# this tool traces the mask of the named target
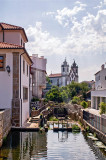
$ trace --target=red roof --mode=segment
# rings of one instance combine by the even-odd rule
[[[33,63],[29,55],[24,47],[14,44],[4,43],[6,42],[0,42],[0,49],[23,49],[24,50],[24,54],[25,52],[28,57],[31,63],[33,64]]]
[[[3,42],[0,42],[0,49],[23,49],[23,47],[15,44],[11,44]]]
[[[58,74],[50,74],[49,77],[52,78],[57,77],[61,77],[62,76],[61,73],[56,73]]]
[[[0,25],[1,25],[3,29],[11,29],[9,30],[13,29],[11,30],[15,29],[14,30],[24,29],[21,27],[9,24],[4,23],[0,23]]]
[[[26,40],[28,41],[24,28],[17,26],[5,23],[0,23],[0,26],[5,30],[22,30],[24,33]]]

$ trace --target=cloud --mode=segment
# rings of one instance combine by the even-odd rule
[[[85,67],[81,69],[82,68],[79,68],[79,72],[80,78],[79,76],[80,80],[80,81],[85,80],[89,80],[87,81],[92,80],[95,78],[94,75],[96,72],[100,70],[100,66],[94,65],[91,66],[87,67],[85,65]]]
[[[62,39],[60,38],[52,35],[47,31],[45,31],[42,29],[43,27],[41,22],[36,22],[35,26],[29,26],[26,30],[29,40],[29,42],[26,46],[30,54],[35,53],[46,56],[57,55],[63,55],[65,56],[70,55],[85,56],[97,54],[101,54],[106,51],[105,45],[106,41],[106,10],[100,10],[96,13],[98,14],[95,16],[89,13],[88,14],[86,17],[85,15],[79,23],[77,20],[78,19],[73,19],[72,24],[73,24],[68,34],[65,35],[67,36]]]
[[[102,2],[99,2],[101,3],[97,6],[93,8],[95,9],[101,9],[103,7],[104,3]]]
[[[48,15],[52,16],[56,14],[55,12],[45,12],[44,11],[43,16],[50,16]]]
[[[85,10],[85,9],[87,5],[85,4],[83,4],[77,1],[77,4],[80,6],[74,6],[74,8],[72,9],[70,9],[66,7],[61,10],[57,10],[57,12],[55,18],[58,22],[58,23],[62,25],[67,26],[66,23],[67,20],[67,24],[73,19],[75,15],[76,15],[81,11]]]
[[[26,28],[26,32],[28,36],[29,42],[30,43],[26,44],[26,46],[30,54],[37,53],[41,55],[42,55],[42,53],[46,55],[50,55],[55,53],[55,48],[58,48],[59,47],[61,43],[59,39],[59,38],[54,37],[50,35],[50,33],[46,31],[42,31],[42,23],[40,22],[36,22],[35,26],[31,27],[33,26],[29,26],[27,30]]]
[[[104,5],[106,5],[106,0],[104,0]]]

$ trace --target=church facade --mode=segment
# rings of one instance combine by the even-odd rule
[[[65,58],[65,60],[61,66],[61,73],[53,74],[51,73],[49,76],[50,81],[53,87],[54,86],[59,86],[59,87],[68,85],[69,84],[73,81],[78,82],[78,66],[75,61],[75,59],[72,65],[71,64],[71,68],[69,65],[66,60]]]

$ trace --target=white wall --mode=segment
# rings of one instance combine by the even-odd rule
[[[56,77],[52,78],[54,77],[50,77],[48,78],[52,81],[51,85],[53,86],[57,86],[57,81],[59,78],[59,86],[63,85],[62,84],[62,77]]]
[[[11,108],[12,104],[13,90],[13,54],[11,53],[6,53],[6,66],[9,65],[11,70],[10,75],[9,76],[6,70],[4,71],[0,71],[0,108]],[[2,54],[1,52],[0,54]]]
[[[66,86],[66,82],[65,84],[66,80],[66,77],[62,77],[62,86]]]
[[[106,89],[106,82],[105,78],[106,74],[106,68],[102,70],[97,74],[95,76],[95,81],[96,79],[95,88],[97,90],[102,90]],[[97,81],[96,78],[97,77],[100,76],[100,80]]]
[[[40,58],[36,56],[32,56],[31,58],[33,62],[32,68],[36,68],[37,69],[46,71],[46,66],[47,60],[44,58]]]
[[[99,97],[106,97],[106,90],[97,90],[99,91],[95,90],[97,91],[92,91],[91,94],[91,98],[92,96]]]
[[[29,119],[29,106],[30,108],[29,104],[29,69],[28,72],[28,77],[27,74],[27,63],[29,68],[29,65],[23,57],[23,54],[21,57],[21,91],[22,105],[22,124],[24,124],[24,123],[27,119],[28,117]],[[23,100],[23,87],[24,87],[28,88],[28,100]],[[25,73],[23,73],[23,58],[25,61]]]

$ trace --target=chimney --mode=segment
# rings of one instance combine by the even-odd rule
[[[105,66],[104,63],[101,67],[101,70],[104,70]]]

